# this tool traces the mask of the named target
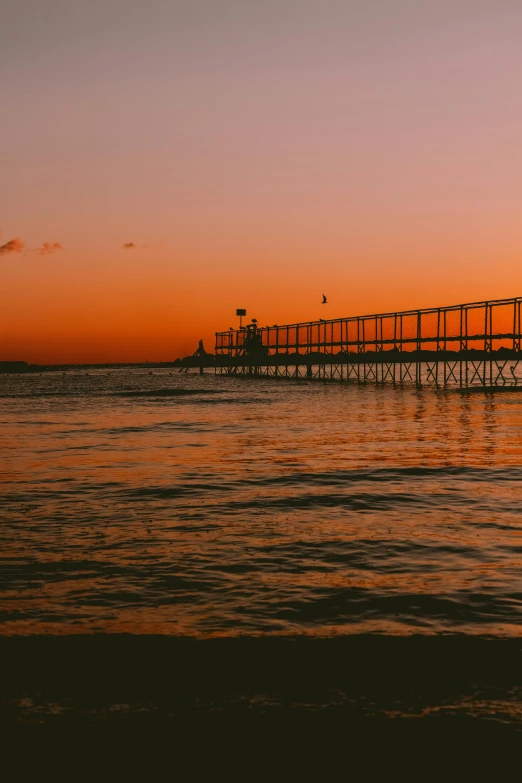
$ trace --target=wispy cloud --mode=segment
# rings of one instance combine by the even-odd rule
[[[62,245],[58,242],[51,243],[47,242],[44,242],[41,247],[38,248],[34,251],[41,255],[46,255],[62,249]]]
[[[126,249],[132,249],[136,247],[135,243],[133,242],[127,242],[129,243],[124,243],[123,248]]]
[[[23,251],[25,247],[25,242],[19,238],[15,238],[11,240],[0,246],[0,254],[7,254],[15,252],[19,253]]]

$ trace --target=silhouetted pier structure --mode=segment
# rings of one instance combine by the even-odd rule
[[[521,322],[522,297],[462,304],[452,306],[260,327],[255,322],[245,327],[216,333],[214,363],[215,371],[220,374],[341,380],[359,383],[382,383],[469,387],[501,387],[522,385]]]

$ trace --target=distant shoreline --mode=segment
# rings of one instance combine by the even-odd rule
[[[21,374],[60,371],[74,369],[81,369],[134,368],[138,367],[149,368],[156,368],[160,367],[171,368],[181,366],[181,360],[177,360],[169,362],[147,362],[135,363],[131,362],[111,363],[81,363],[67,364],[45,365],[31,364],[21,361],[14,362],[8,361],[0,361],[0,374]]]

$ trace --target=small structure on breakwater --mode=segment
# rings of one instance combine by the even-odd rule
[[[187,371],[191,368],[199,368],[202,374],[205,367],[215,367],[215,358],[213,354],[209,353],[205,350],[203,340],[200,338],[197,350],[192,355],[182,358],[178,365],[178,360],[176,360],[175,364],[180,367],[180,373],[184,370]]]

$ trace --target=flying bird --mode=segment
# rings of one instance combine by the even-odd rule
[[[321,303],[323,304],[327,303],[327,299],[325,295],[323,293],[322,296],[323,298]]]
[[[258,322],[256,318],[253,318],[251,319],[252,323],[256,324]]]

